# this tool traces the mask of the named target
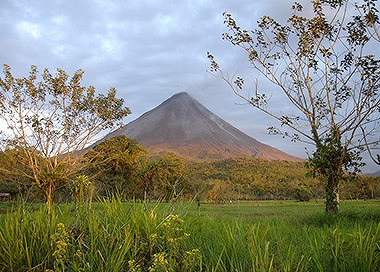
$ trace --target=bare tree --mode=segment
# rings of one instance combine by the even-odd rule
[[[326,183],[326,212],[335,212],[339,211],[339,185],[347,172],[358,172],[362,165],[360,153],[366,149],[371,150],[379,143],[379,120],[380,98],[379,93],[380,67],[378,43],[380,38],[378,29],[379,23],[378,11],[375,5],[375,0],[366,0],[361,4],[353,4],[348,0],[312,0],[312,13],[309,17],[301,4],[295,3],[292,7],[292,14],[284,25],[269,16],[261,17],[256,30],[250,31],[241,28],[229,13],[224,14],[228,32],[223,34],[223,38],[243,50],[253,68],[274,87],[272,91],[261,90],[256,81],[252,90],[243,78],[238,76],[230,78],[225,75],[212,55],[208,53],[211,64],[211,71],[221,77],[229,86],[235,94],[279,122],[279,126],[270,127],[268,132],[288,137],[294,141],[301,141],[315,146],[315,152],[310,156],[307,164],[316,175],[323,177]],[[283,113],[271,106],[270,99],[277,96],[286,98],[292,107],[289,112]]]
[[[81,160],[81,150],[92,141],[97,134],[106,129],[112,128],[124,117],[130,113],[129,109],[123,106],[123,100],[116,97],[116,90],[112,87],[106,95],[102,94],[96,95],[94,86],[86,87],[80,86],[84,71],[80,70],[76,71],[71,77],[64,71],[59,68],[54,76],[46,69],[40,74],[36,66],[32,66],[28,77],[16,78],[12,75],[9,65],[4,65],[4,76],[0,78],[0,119],[6,124],[6,128],[1,132],[2,140],[8,145],[16,147],[20,156],[19,160],[29,171],[22,171],[16,168],[14,174],[27,175],[44,194],[46,201],[48,212],[50,212],[53,204],[56,190],[70,179],[75,177],[82,167]]]

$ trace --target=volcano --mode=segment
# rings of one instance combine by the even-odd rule
[[[187,93],[182,92],[174,95],[155,108],[145,113],[135,120],[107,135],[105,139],[120,135],[124,135],[135,140],[142,146],[148,150],[150,154],[160,154],[168,152],[172,152],[184,158],[198,160],[218,160],[230,158],[245,157],[250,157],[274,160],[301,161],[301,159],[285,153],[268,145],[262,143],[249,136],[225,121],[210,111]]]

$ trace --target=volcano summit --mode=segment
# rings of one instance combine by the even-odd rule
[[[234,127],[210,111],[187,93],[178,93],[165,101],[155,108],[145,113],[138,118],[119,129],[107,135],[105,139],[120,135],[124,135],[135,140],[152,154],[159,154],[167,152],[173,152],[185,158],[199,160],[219,160],[228,158],[245,157],[252,157],[273,160],[301,161],[301,159],[287,154],[268,145],[263,144]]]

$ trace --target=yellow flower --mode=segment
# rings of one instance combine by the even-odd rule
[[[163,252],[159,252],[161,253],[157,253],[153,255],[154,259],[153,263],[155,267],[156,266],[164,266],[168,264],[168,262],[166,258],[166,254]]]
[[[62,232],[63,231],[65,230],[65,225],[62,223],[58,223],[57,226],[58,231]]]
[[[156,215],[153,209],[152,211],[151,209],[150,216],[153,220],[154,219],[156,218]]]

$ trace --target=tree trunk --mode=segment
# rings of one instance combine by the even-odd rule
[[[329,177],[326,186],[326,212],[329,213],[338,213],[339,211],[339,189],[338,187],[339,181],[335,175]]]

